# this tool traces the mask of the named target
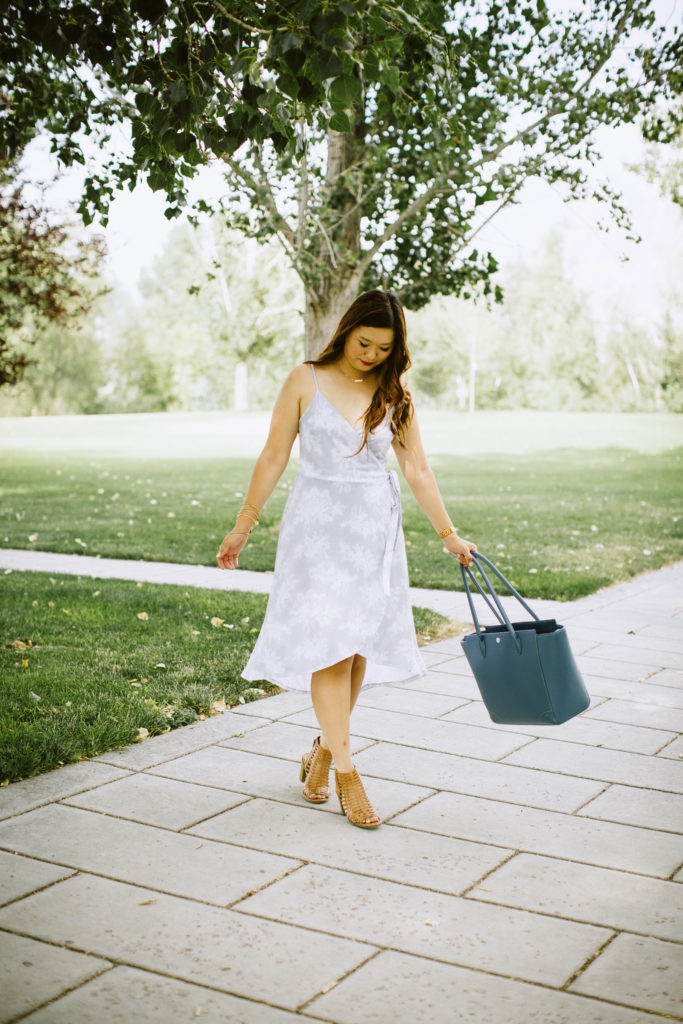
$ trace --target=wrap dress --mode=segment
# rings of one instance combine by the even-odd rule
[[[358,453],[363,434],[362,426],[353,426],[320,390],[315,368],[311,365],[317,391],[299,421],[300,465],[283,513],[271,591],[262,628],[242,676],[249,681],[266,680],[286,689],[310,690],[311,674],[359,652],[368,660],[363,686],[412,681],[427,673],[416,642],[410,599],[405,545],[402,528],[400,492],[396,472],[386,470],[386,455],[393,439],[389,416],[368,436],[368,444]]]

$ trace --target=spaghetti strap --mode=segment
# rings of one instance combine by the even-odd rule
[[[308,365],[310,365],[313,375],[315,383],[316,391],[316,392],[320,392],[319,391],[318,379],[316,374],[314,365],[311,363]]]

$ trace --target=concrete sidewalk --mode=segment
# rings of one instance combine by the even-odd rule
[[[489,721],[456,638],[424,651],[431,672],[416,685],[372,689],[361,695],[353,720],[355,761],[384,824],[373,832],[354,828],[341,816],[336,798],[317,808],[302,800],[298,761],[316,733],[309,697],[291,692],[0,790],[0,1020],[58,1024],[203,1021],[278,1024],[309,1020],[353,1024],[488,1022],[508,1024],[649,1024],[683,1018],[683,764],[683,562],[561,608],[593,701],[588,712],[561,727],[496,727]]]

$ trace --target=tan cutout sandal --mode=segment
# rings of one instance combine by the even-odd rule
[[[357,826],[365,828],[373,828],[378,826],[381,822],[369,801],[362,782],[355,767],[351,773],[341,773],[335,769],[336,789],[342,810],[350,822]]]
[[[300,778],[305,784],[302,792],[304,797],[311,802],[320,803],[327,801],[330,795],[329,780],[329,770],[332,759],[331,752],[321,746],[321,738],[319,735],[314,741],[313,746],[308,753],[302,756]]]

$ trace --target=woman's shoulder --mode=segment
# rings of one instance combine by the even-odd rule
[[[296,397],[299,400],[303,399],[307,401],[315,390],[315,383],[310,364],[306,363],[301,363],[292,369],[285,380],[283,387],[283,391],[292,397]]]

